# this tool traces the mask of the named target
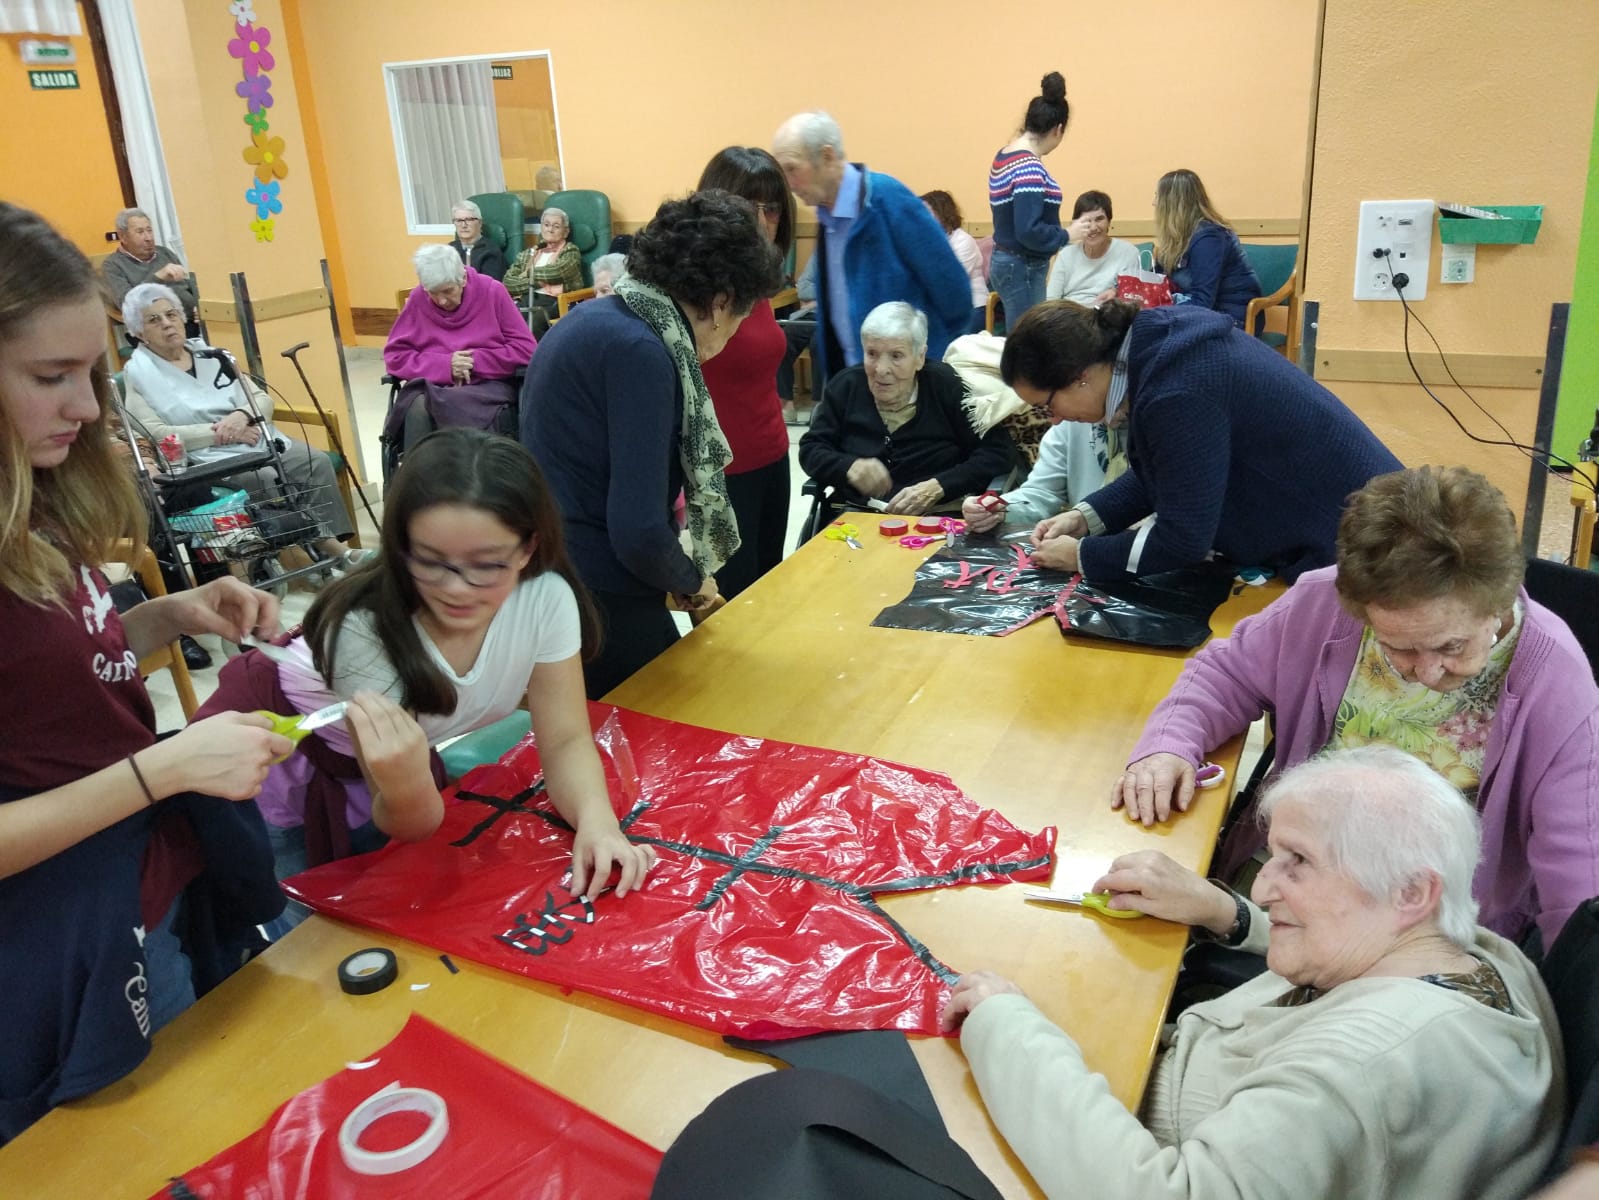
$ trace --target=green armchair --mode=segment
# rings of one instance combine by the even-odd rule
[[[512,192],[478,194],[468,197],[481,211],[484,223],[483,234],[498,243],[505,252],[507,264],[513,263],[524,247],[524,205],[520,197]]]
[[[1243,242],[1241,247],[1261,286],[1263,294],[1247,305],[1244,329],[1286,356],[1292,356],[1297,312],[1295,308],[1297,244],[1262,244]]]
[[[607,252],[612,238],[611,206],[607,194],[598,191],[577,189],[553,192],[549,196],[544,208],[555,207],[566,213],[571,226],[571,239],[582,253],[584,285],[592,285],[592,262]]]

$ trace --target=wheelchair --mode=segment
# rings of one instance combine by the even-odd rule
[[[412,382],[386,372],[379,381],[390,389],[380,441],[380,461],[383,484],[386,488],[397,470],[409,445],[441,427],[429,414],[416,415],[416,406],[425,402],[424,394],[418,392],[413,399],[411,409],[404,418],[396,420],[395,414],[403,391]],[[496,410],[485,427],[491,432],[518,439],[520,431],[520,397],[527,370],[523,365],[509,380],[512,389],[510,399]]]

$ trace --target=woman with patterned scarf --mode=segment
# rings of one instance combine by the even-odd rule
[[[669,595],[690,612],[706,610],[717,601],[716,571],[735,553],[740,541],[723,473],[731,458],[699,366],[724,347],[757,302],[774,294],[782,284],[781,257],[761,232],[752,205],[723,191],[709,190],[663,204],[636,240],[614,296],[597,298],[571,311],[541,342],[525,382],[521,404],[521,440],[537,459],[564,513],[570,554],[599,611],[604,635],[600,653],[585,666],[585,685],[591,699],[604,695],[672,644],[679,635],[665,602]],[[691,549],[685,552],[671,511],[679,491],[684,492]]]

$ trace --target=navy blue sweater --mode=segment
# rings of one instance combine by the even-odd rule
[[[1112,532],[1084,539],[1080,552],[1083,575],[1098,581],[1166,571],[1202,561],[1212,549],[1235,564],[1278,568],[1287,579],[1334,562],[1336,530],[1347,496],[1375,476],[1403,466],[1335,396],[1270,348],[1239,330],[1224,315],[1189,305],[1145,310],[1134,319],[1129,335],[1127,440],[1131,470],[1085,499]],[[1150,513],[1159,513],[1150,533],[1127,528]],[[1136,549],[1136,571],[1127,569]]]
[[[636,595],[697,591],[702,579],[680,544],[671,511],[684,479],[678,450],[684,399],[677,371],[661,339],[620,298],[606,297],[576,306],[542,338],[529,366],[521,397],[521,440],[539,462],[564,517],[569,550],[580,577],[590,589]]]
[[[1231,229],[1206,221],[1196,229],[1187,251],[1175,268],[1156,267],[1167,272],[1174,292],[1182,294],[1188,303],[1226,313],[1242,329],[1248,303],[1263,294],[1258,279],[1243,252],[1237,236]]]

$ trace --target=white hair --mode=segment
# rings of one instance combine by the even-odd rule
[[[452,221],[455,213],[463,211],[470,217],[482,220],[481,208],[475,202],[468,200],[463,200],[455,203],[451,209]]]
[[[421,247],[415,254],[413,260],[419,283],[428,292],[447,285],[465,283],[465,266],[458,252],[449,244],[432,244]]]
[[[572,224],[570,218],[564,209],[554,206],[550,206],[543,209],[540,215],[540,220],[541,226],[552,214],[560,218],[570,233]]]
[[[133,286],[126,294],[122,302],[121,313],[128,334],[132,337],[142,336],[148,309],[158,300],[165,300],[171,303],[181,316],[184,312],[183,305],[176,293],[168,286],[153,281]]]
[[[928,322],[925,314],[904,301],[891,301],[877,306],[869,312],[862,324],[860,333],[863,344],[867,339],[904,340],[910,344],[914,353],[923,354],[927,348]]]
[[[120,233],[125,233],[131,220],[135,218],[142,218],[148,221],[152,220],[145,211],[136,207],[122,209],[115,217],[115,229]]]
[[[811,163],[818,163],[823,148],[831,148],[836,158],[843,159],[845,154],[841,131],[837,122],[826,111],[817,110],[797,114],[785,123],[783,131],[799,143]]]
[[[1265,822],[1280,803],[1291,799],[1312,804],[1324,836],[1331,868],[1346,876],[1377,902],[1389,902],[1396,891],[1429,872],[1440,880],[1440,901],[1436,920],[1441,933],[1458,947],[1468,950],[1474,942],[1478,905],[1471,892],[1473,876],[1481,856],[1479,818],[1460,791],[1414,756],[1387,745],[1370,746],[1327,752],[1282,774],[1266,791],[1258,811]]]
[[[591,265],[591,276],[596,278],[602,274],[609,274],[613,283],[624,276],[626,272],[626,255],[619,253],[609,253],[596,258]]]

